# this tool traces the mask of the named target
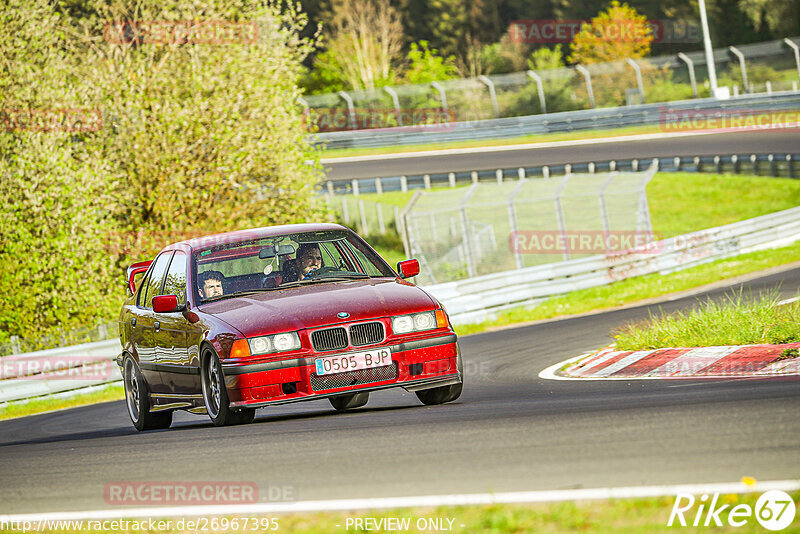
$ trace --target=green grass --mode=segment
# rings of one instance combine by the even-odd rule
[[[69,398],[51,398],[35,399],[27,401],[13,401],[0,406],[0,420],[26,416],[68,408],[124,399],[124,386],[115,384],[104,389]]]
[[[445,527],[452,525],[452,532],[498,534],[532,532],[552,533],[575,532],[620,532],[636,534],[683,532],[728,532],[733,533],[766,532],[758,524],[754,516],[748,517],[746,525],[732,528],[727,522],[729,513],[733,506],[746,505],[754,510],[759,493],[720,495],[717,506],[729,505],[719,516],[724,527],[691,527],[701,503],[698,495],[694,506],[683,514],[689,527],[681,527],[676,519],[672,527],[667,526],[675,501],[675,497],[664,497],[525,504],[456,506],[363,511],[290,514],[274,514],[270,516],[249,516],[248,523],[277,524],[276,532],[327,533],[366,532],[392,532],[370,525],[371,529],[355,528],[355,519],[379,521],[383,519],[408,520],[409,530],[394,530],[398,532],[437,532],[435,528],[419,529],[429,520],[442,522]],[[126,532],[160,532],[164,533],[193,532],[198,519],[185,517],[182,530],[177,527],[178,519],[164,520],[157,530],[147,530],[147,520],[137,520],[145,526],[139,528],[132,519],[126,526]],[[204,519],[208,532],[252,532],[242,528],[243,519],[234,525],[235,517],[218,518],[212,530],[209,518]],[[798,518],[781,532],[789,534],[800,532]],[[77,528],[53,530],[44,528],[40,532],[80,532]],[[800,497],[800,491],[789,494],[796,503]],[[90,521],[84,521],[84,532],[90,530]],[[703,513],[700,526],[707,515]],[[187,526],[191,519],[195,524]]]
[[[696,288],[730,278],[778,266],[800,261],[800,241],[789,246],[744,254],[665,275],[657,273],[619,281],[608,285],[576,291],[549,299],[535,307],[519,307],[499,312],[494,320],[455,326],[456,332],[461,335],[483,332],[490,329],[539,320],[550,319],[610,309],[669,294]]]
[[[721,302],[707,301],[689,310],[672,314],[651,315],[648,319],[620,327],[615,338],[618,350],[639,350],[659,348],[759,344],[777,344],[800,342],[800,302],[777,306],[781,299],[775,292],[753,299],[747,299],[739,292]]]
[[[658,173],[647,186],[647,194],[653,229],[664,238],[727,224],[795,207],[800,206],[800,181],[788,178],[774,178],[749,175],[694,173]]]

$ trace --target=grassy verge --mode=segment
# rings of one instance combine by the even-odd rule
[[[321,154],[323,158],[329,158],[391,154],[410,152],[419,152],[460,148],[471,148],[493,146],[509,146],[521,144],[596,139],[601,138],[653,133],[669,133],[687,131],[677,127],[669,128],[658,124],[654,125],[633,126],[615,129],[593,130],[545,134],[536,134],[503,139],[495,139],[422,144],[371,148],[356,148],[323,150]],[[713,129],[720,127],[720,123],[710,120],[704,126],[690,128],[694,130]],[[758,121],[772,114],[754,115],[751,120]]]
[[[800,301],[778,306],[780,299],[775,292],[760,298],[748,300],[740,292],[721,302],[707,301],[690,310],[667,315],[653,316],[643,321],[622,326],[615,337],[619,350],[637,350],[676,347],[758,344],[777,344],[799,342],[800,336]]]
[[[731,258],[720,260],[666,275],[662,275],[657,273],[620,281],[604,286],[577,291],[550,299],[535,307],[521,307],[499,312],[495,320],[456,326],[456,330],[459,335],[478,333],[495,328],[528,322],[611,309],[657,297],[704,286],[726,279],[778,266],[800,261],[800,241],[789,246],[744,254]]]
[[[667,527],[676,497],[665,497],[529,504],[457,506],[382,510],[363,512],[334,512],[253,516],[246,518],[220,517],[213,523],[207,518],[165,519],[157,531],[164,533],[192,532],[198,521],[202,521],[210,532],[253,532],[249,528],[250,524],[258,524],[276,532],[326,533],[375,531],[434,532],[443,530],[458,533],[482,533],[537,532],[550,533],[573,532],[627,532],[632,533],[675,532],[676,528],[683,532],[745,532],[764,531],[758,524],[754,515],[745,518],[746,524],[741,527],[733,527],[728,524],[728,514],[733,506],[745,505],[754,510],[759,493],[719,495],[717,506],[729,505],[718,516],[724,527],[703,527],[708,506],[703,509],[697,527],[692,526],[699,509],[700,498],[696,497],[695,505],[683,514],[688,527],[681,527],[677,518],[671,527]],[[148,520],[131,521],[126,526],[126,532],[156,532],[147,528]],[[796,518],[782,533],[800,533],[800,527]],[[78,532],[78,530],[44,528],[45,532]],[[800,491],[789,494],[796,503],[800,497]],[[241,529],[245,521],[249,524],[247,529]],[[91,526],[92,522],[84,521],[84,526]],[[387,528],[391,519],[393,528]]]
[[[104,389],[73,397],[67,398],[52,398],[36,399],[28,401],[12,402],[6,404],[0,407],[0,420],[15,418],[62,409],[123,399],[124,397],[124,389],[122,385],[112,385]]]

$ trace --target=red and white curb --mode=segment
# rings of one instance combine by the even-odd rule
[[[791,344],[701,347],[695,348],[668,348],[639,351],[618,351],[611,347],[576,357],[549,367],[539,374],[540,378],[560,380],[607,380],[701,378],[756,377],[800,375],[800,357],[786,354],[787,349],[797,351],[800,347],[800,342]]]

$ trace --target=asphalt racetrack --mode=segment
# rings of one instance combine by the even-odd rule
[[[453,172],[601,161],[616,159],[651,158],[656,157],[768,153],[796,153],[800,148],[800,128],[787,128],[755,131],[745,131],[726,133],[705,133],[698,135],[665,136],[646,140],[622,141],[610,138],[599,141],[595,140],[576,146],[553,146],[524,149],[442,155],[421,155],[417,157],[397,157],[387,156],[377,160],[344,161],[326,160],[323,165],[330,180],[346,180],[350,179]]]
[[[336,414],[326,400],[260,410],[253,425],[215,428],[206,417],[180,413],[170,430],[139,433],[133,429],[122,401],[0,422],[0,514],[105,509],[104,487],[111,482],[146,481],[173,482],[200,481],[255,482],[262,500],[281,498],[308,500],[696,483],[735,482],[747,475],[759,480],[800,478],[800,380],[796,378],[586,382],[543,380],[537,374],[548,366],[608,343],[610,329],[659,309],[652,305],[492,332],[461,338],[467,385],[456,403],[433,407],[422,406],[414,395],[397,390],[374,393],[368,406],[350,413]],[[800,267],[744,283],[744,293],[778,287],[786,297],[795,295],[800,287]],[[666,311],[689,307],[700,298],[722,298],[726,287],[660,305]]]

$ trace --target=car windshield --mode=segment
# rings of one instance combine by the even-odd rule
[[[278,290],[301,285],[378,277],[396,277],[395,273],[382,258],[372,251],[366,243],[352,232],[344,230],[329,230],[313,232],[295,233],[256,239],[248,238],[240,241],[215,244],[198,250],[193,255],[193,269],[196,274],[198,297],[204,302],[263,291]]]

